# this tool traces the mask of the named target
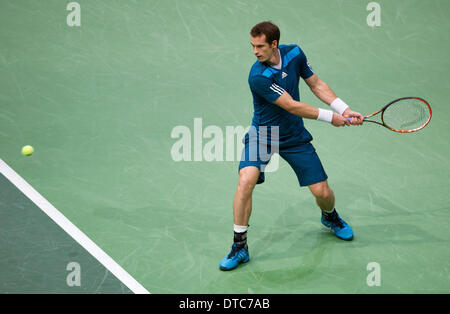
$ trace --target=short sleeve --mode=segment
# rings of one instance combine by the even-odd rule
[[[276,84],[270,79],[266,77],[261,75],[250,77],[249,82],[250,88],[252,92],[265,100],[270,103],[272,103],[275,101],[283,94],[284,90],[283,88]]]
[[[300,76],[304,79],[306,79],[313,75],[314,73],[312,68],[308,61],[306,56],[302,50],[299,55],[299,72]]]

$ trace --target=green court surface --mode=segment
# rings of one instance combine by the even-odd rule
[[[1,237],[0,241],[1,271],[2,276],[0,286],[0,291],[10,293],[130,293],[129,289],[100,264],[66,233],[51,220],[33,203],[12,185],[4,176],[0,174],[0,215]],[[71,263],[76,263],[79,270],[79,281],[75,281],[75,269]]]
[[[450,293],[450,189],[450,144],[448,140],[450,108],[448,101],[450,61],[449,57],[450,2],[446,0],[414,0],[380,1],[381,26],[368,26],[368,0],[246,1],[187,0],[157,1],[93,1],[79,0],[81,26],[67,25],[67,1],[1,0],[0,6],[0,158],[126,272],[150,293]],[[278,170],[266,174],[266,183],[255,187],[248,239],[251,261],[231,272],[220,272],[218,263],[229,252],[233,235],[233,198],[238,178],[239,150],[225,157],[227,148],[238,146],[239,136],[225,138],[227,127],[249,127],[254,109],[247,79],[255,58],[251,50],[249,31],[254,24],[270,19],[281,28],[281,44],[295,43],[303,48],[316,74],[355,110],[367,115],[397,97],[418,96],[427,99],[434,110],[430,125],[415,134],[398,134],[373,124],[338,129],[319,121],[305,120],[336,196],[336,208],[353,229],[356,237],[350,242],[341,241],[320,225],[320,212],[308,188],[299,188],[294,172],[281,158]],[[60,227],[6,177],[6,166],[0,168],[0,293],[136,293],[120,275],[115,276],[103,259],[92,256],[78,241]],[[190,134],[188,160],[176,160],[177,129]],[[212,130],[223,135],[218,159],[208,161],[211,140],[204,130]],[[81,286],[67,285],[68,263],[78,263],[81,269]],[[326,108],[301,81],[301,100],[317,107]],[[371,286],[371,263],[379,265],[380,285]],[[21,156],[20,149],[28,144],[36,148],[32,157]]]

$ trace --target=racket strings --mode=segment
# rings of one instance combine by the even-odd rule
[[[386,125],[392,128],[400,130],[413,130],[421,127],[426,124],[430,116],[430,113],[427,105],[423,102],[417,99],[405,99],[394,103],[387,107],[383,113],[383,120]]]

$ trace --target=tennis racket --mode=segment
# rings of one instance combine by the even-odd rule
[[[364,122],[372,122],[383,126],[389,129],[389,130],[401,133],[409,133],[419,131],[429,124],[432,114],[431,107],[428,102],[421,98],[417,97],[401,97],[389,103],[379,110],[371,114],[364,116]],[[367,119],[374,117],[380,113],[380,117],[379,121],[371,119]],[[350,117],[346,119],[350,121]]]

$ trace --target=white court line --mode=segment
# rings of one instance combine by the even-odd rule
[[[76,241],[103,265],[135,294],[149,294],[149,292],[108,255],[88,237],[41,195],[1,159],[0,160],[0,172],[25,195],[44,212]]]

